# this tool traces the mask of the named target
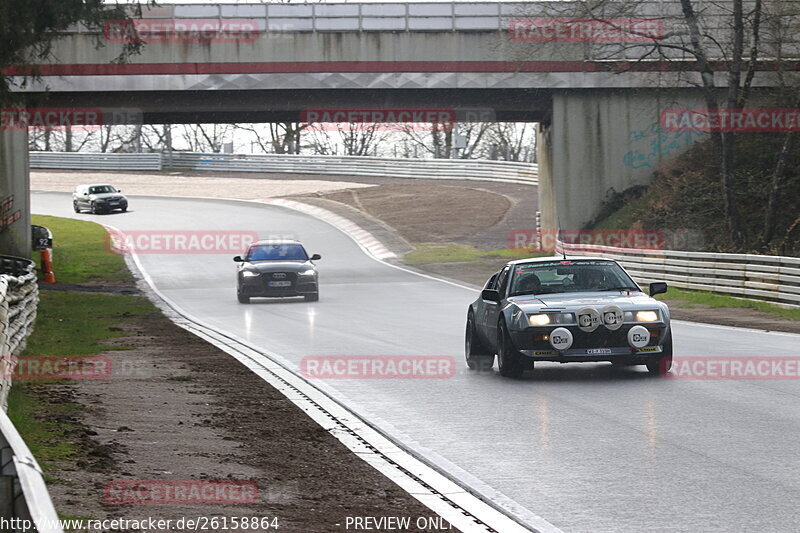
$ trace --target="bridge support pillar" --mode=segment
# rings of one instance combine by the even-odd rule
[[[635,185],[648,184],[659,166],[683,152],[706,135],[689,132],[670,132],[661,126],[661,111],[671,108],[703,107],[700,92],[695,89],[638,89],[634,90],[596,89],[567,89],[553,93],[552,121],[537,140],[541,143],[539,200],[543,229],[554,229],[559,225],[566,230],[581,229],[597,217],[604,202],[613,191],[621,192]]]
[[[27,131],[7,131],[0,130],[0,254],[29,258],[31,254],[30,193],[28,147],[28,136]]]

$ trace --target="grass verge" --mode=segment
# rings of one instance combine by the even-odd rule
[[[127,335],[123,326],[138,317],[157,311],[146,298],[140,296],[87,293],[52,290],[41,290],[34,333],[30,337],[23,357],[51,356],[76,357],[96,355],[109,350],[125,350],[125,346],[106,344],[109,340]],[[70,401],[69,380],[15,380],[8,399],[8,414],[23,438],[46,471],[54,463],[79,463],[86,458],[87,450],[77,445],[72,437],[76,433],[75,415],[83,407]],[[125,267],[123,257],[109,252],[105,248],[105,229],[93,223],[39,215],[33,217],[33,222],[50,228],[54,234],[54,263],[59,283],[83,283],[101,281],[131,281],[132,277]]]
[[[83,283],[97,281],[127,281],[133,279],[127,269],[122,255],[111,252],[108,246],[106,230],[98,224],[51,216],[32,215],[32,223],[49,228],[53,234],[53,261],[57,282],[62,283]]]
[[[775,318],[785,320],[800,320],[800,309],[789,309],[765,302],[742,299],[714,293],[681,289],[670,287],[666,294],[657,295],[655,299],[664,300],[676,300],[688,303],[687,307],[730,308],[745,308],[752,309],[767,313]]]
[[[460,262],[467,262],[483,260],[495,260],[500,259],[511,260],[552,255],[548,253],[531,252],[525,249],[502,249],[485,251],[477,249],[473,246],[448,243],[444,244],[438,243],[414,243],[415,250],[405,255],[403,260],[408,264],[413,265],[429,263]]]

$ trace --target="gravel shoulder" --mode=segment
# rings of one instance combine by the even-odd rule
[[[123,325],[126,335],[106,343],[110,347],[126,347],[102,353],[111,360],[111,372],[103,379],[79,379],[55,384],[35,383],[30,388],[40,401],[49,405],[47,421],[72,427],[66,438],[85,452],[81,460],[47,465],[48,487],[60,515],[70,517],[139,520],[149,517],[166,520],[203,517],[275,517],[282,532],[332,532],[344,530],[347,517],[381,516],[432,517],[436,515],[354,454],[284,396],[224,352],[172,323],[158,311]],[[122,503],[107,491],[116,484],[146,482],[162,491],[169,483],[242,482],[256,485],[257,497],[229,503],[224,502],[155,504],[141,499],[138,504]],[[44,290],[116,294],[138,293],[133,285],[54,286]],[[81,407],[62,414],[57,406],[74,403]],[[118,531],[146,531],[136,527]],[[181,527],[172,527],[171,531],[187,531]],[[268,531],[259,527],[248,531]]]

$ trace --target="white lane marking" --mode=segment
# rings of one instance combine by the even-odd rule
[[[241,362],[250,370],[273,386],[355,454],[391,480],[424,505],[449,522],[452,526],[465,533],[507,532],[512,533],[564,533],[544,519],[523,508],[517,508],[515,514],[525,516],[517,519],[494,502],[485,502],[425,462],[414,456],[367,420],[359,416],[332,395],[305,380],[287,365],[287,360],[278,354],[253,345],[235,335],[221,331],[188,313],[158,289],[133,250],[126,258],[129,268],[138,273],[149,289],[148,297],[177,325],[213,344]],[[115,227],[103,224],[106,229],[120,231]]]
[[[763,334],[767,333],[771,335],[786,336],[792,338],[800,338],[800,334],[788,332],[742,327],[713,324],[672,319],[670,323],[688,325],[716,329],[721,329],[731,331],[731,330],[739,332]]]

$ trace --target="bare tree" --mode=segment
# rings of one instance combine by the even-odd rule
[[[239,124],[235,125],[235,129],[248,132],[253,135],[254,141],[264,153],[291,154],[299,154],[302,146],[301,140],[303,131],[308,127],[308,124],[293,122],[283,122],[279,123],[269,123],[265,125],[254,124],[248,125]]]
[[[655,3],[643,0],[597,0],[570,2],[553,2],[535,16],[571,18],[576,21],[588,20],[611,26],[632,38],[615,43],[581,43],[562,47],[562,52],[574,59],[582,52],[584,60],[628,60],[631,67],[652,60],[672,62],[674,70],[687,74],[683,79],[699,88],[708,114],[715,117],[721,110],[734,111],[748,106],[756,73],[760,68],[765,47],[763,25],[766,16],[774,26],[785,28],[788,22],[782,20],[784,15],[791,12],[790,3],[782,0],[727,0],[713,1],[683,0]],[[722,203],[730,241],[738,249],[744,245],[745,239],[737,206],[737,183],[735,158],[737,134],[732,128],[719,128],[708,131],[717,150]],[[627,27],[619,26],[617,20],[646,19],[659,18],[667,30],[659,33],[641,32],[634,25]],[[520,59],[547,48],[551,53],[554,43],[517,43],[511,47]],[[725,74],[725,87],[718,85],[716,73]],[[781,56],[772,53],[769,59],[771,63],[781,63]],[[630,68],[621,63],[614,63],[620,71]]]

